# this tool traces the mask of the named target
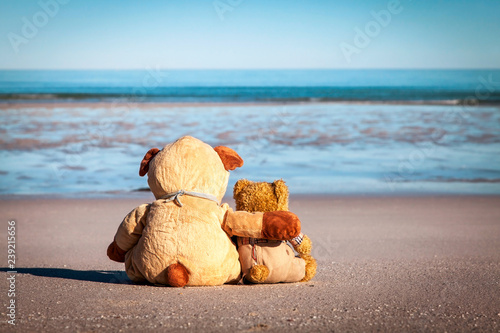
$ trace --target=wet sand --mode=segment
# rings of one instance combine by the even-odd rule
[[[0,200],[2,227],[0,231],[0,248],[4,250],[3,264],[0,270],[2,303],[0,331],[35,331],[39,332],[72,331],[209,331],[297,331],[306,332],[339,331],[383,331],[387,332],[416,331],[450,332],[465,331],[498,332],[500,328],[500,196],[394,197],[328,197],[310,196],[292,197],[290,207],[302,220],[304,232],[310,236],[315,246],[313,253],[319,264],[317,276],[307,283],[267,285],[175,288],[131,284],[123,272],[123,265],[109,261],[105,253],[122,218],[137,205],[151,199],[145,193],[143,198],[91,199],[32,199]],[[7,323],[8,286],[7,277],[7,220],[16,220],[16,327]]]

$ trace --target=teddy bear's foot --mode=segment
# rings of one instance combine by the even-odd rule
[[[270,272],[268,267],[264,265],[256,265],[252,266],[249,272],[245,278],[249,281],[253,283],[264,283],[264,282],[268,277]]]
[[[306,235],[304,235],[301,243],[296,246],[294,246],[294,249],[301,255],[310,255],[312,250],[312,242],[310,238]]]
[[[309,281],[316,275],[317,263],[315,259],[310,255],[305,254],[300,256],[301,258],[305,260],[306,264],[305,270],[305,274],[304,278],[299,282],[305,282]]]

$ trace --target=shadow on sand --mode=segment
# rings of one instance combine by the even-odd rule
[[[19,267],[14,270],[17,274],[28,274],[37,276],[58,278],[75,280],[117,284],[133,284],[133,282],[129,279],[124,271],[110,271],[88,270],[77,270],[62,268],[21,268]],[[0,267],[0,272],[9,272],[13,270],[4,267]]]

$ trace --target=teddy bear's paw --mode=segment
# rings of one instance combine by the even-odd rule
[[[312,250],[312,242],[310,238],[306,235],[304,235],[301,243],[294,247],[297,252],[302,255],[310,255]]]
[[[270,272],[268,267],[264,265],[254,265],[250,270],[248,275],[246,277],[247,280],[253,283],[263,283],[268,277]]]
[[[315,259],[310,255],[304,254],[305,255],[301,255],[301,258],[305,260],[306,264],[305,270],[305,274],[304,278],[299,282],[306,282],[311,280],[316,274],[317,267],[317,263]]]
[[[296,237],[300,234],[301,224],[299,218],[294,214],[290,212],[282,211],[275,211],[273,212],[265,212],[263,216],[262,225],[262,237],[259,238],[278,240],[288,240]]]
[[[117,244],[115,240],[108,246],[107,251],[107,256],[112,260],[118,262],[125,262],[125,255],[127,251],[122,250]]]

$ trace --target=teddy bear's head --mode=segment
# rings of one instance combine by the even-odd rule
[[[264,182],[254,182],[244,179],[236,181],[233,194],[236,204],[236,209],[251,212],[288,211],[288,197],[289,195],[288,188],[283,180],[277,180],[272,183]]]
[[[185,136],[172,143],[167,145],[161,150],[154,148],[148,151],[141,163],[139,174],[143,177],[147,172],[149,186],[154,195],[158,199],[167,194],[181,190],[189,191],[207,194],[217,197],[220,203],[226,191],[230,171],[243,165],[243,160],[235,151],[227,147],[219,146],[214,148],[198,139],[190,136]]]

